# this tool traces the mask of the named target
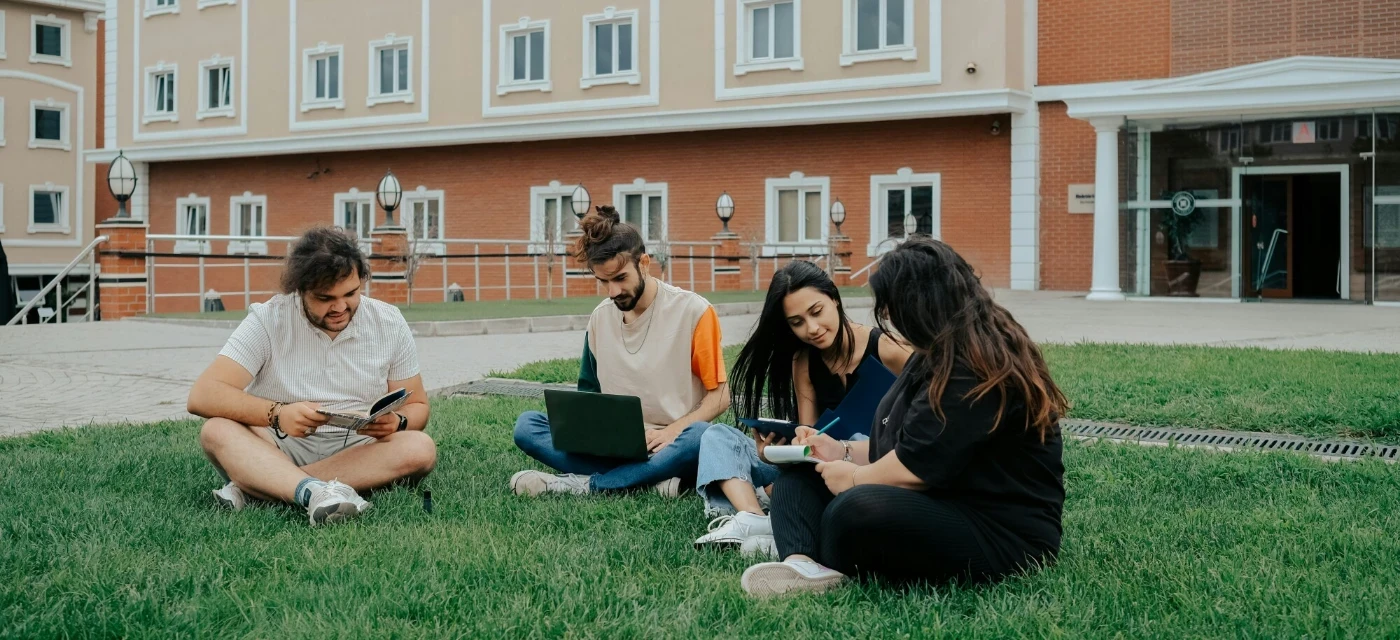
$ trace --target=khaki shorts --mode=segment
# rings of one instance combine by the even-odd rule
[[[283,439],[274,439],[279,450],[291,459],[296,466],[303,467],[318,462],[349,448],[375,442],[375,438],[351,432],[347,437],[346,432],[338,430],[313,433],[303,438],[288,437]]]

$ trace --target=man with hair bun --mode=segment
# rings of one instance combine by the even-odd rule
[[[682,479],[693,485],[701,437],[711,421],[729,408],[729,397],[718,316],[706,299],[647,275],[651,263],[638,229],[622,222],[613,206],[600,206],[581,221],[583,233],[572,252],[606,288],[608,297],[593,310],[587,327],[578,383],[578,390],[640,397],[650,457],[647,461],[635,462],[569,454],[554,448],[547,415],[533,411],[520,415],[514,433],[515,444],[527,454],[561,474],[527,470],[514,474],[509,483],[515,494],[532,496],[547,493],[583,494],[652,486],[663,496],[674,497],[680,494]]]

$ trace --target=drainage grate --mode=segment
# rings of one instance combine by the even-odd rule
[[[1061,428],[1065,436],[1082,440],[1106,440],[1164,446],[1169,445],[1227,450],[1247,449],[1269,451],[1285,451],[1305,454],[1332,460],[1354,460],[1373,457],[1392,463],[1400,462],[1400,446],[1340,441],[1318,441],[1294,436],[1249,432],[1237,432],[1156,427],[1139,427],[1071,419],[1061,420]],[[489,395],[542,398],[544,389],[574,390],[574,385],[546,384],[515,380],[493,378],[471,382],[453,389],[449,396]]]

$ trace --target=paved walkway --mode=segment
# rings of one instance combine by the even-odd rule
[[[189,385],[215,356],[231,330],[133,321],[49,326],[0,327],[0,436],[70,426],[182,418]],[[999,292],[998,297],[1040,342],[1175,343],[1400,352],[1400,309],[1337,305],[1178,303],[1159,302],[1087,303],[1074,294]],[[581,351],[582,331],[568,332],[417,338],[427,388],[438,389],[478,379],[495,370],[507,370],[528,362],[576,355]],[[727,345],[744,340],[758,316],[740,315],[721,318]],[[869,322],[869,310],[854,310],[855,320]]]

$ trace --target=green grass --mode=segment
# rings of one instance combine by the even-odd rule
[[[1277,432],[1325,438],[1362,438],[1391,443],[1400,442],[1400,355],[1181,346],[1074,344],[1042,344],[1054,378],[1074,404],[1069,417],[1143,425]],[[565,359],[528,364],[512,372],[497,372],[492,375],[545,382],[575,382],[578,372],[577,360]],[[731,365],[740,347],[725,349]]]
[[[515,416],[537,402],[498,398],[437,401],[431,431],[439,441],[440,467],[427,481],[436,509],[424,514],[418,493],[401,489],[378,494],[374,511],[347,525],[310,530],[301,511],[264,505],[239,513],[218,510],[208,494],[217,477],[199,452],[195,422],[71,430],[0,441],[0,636],[259,637],[967,637],[1394,637],[1400,629],[1400,469],[1377,462],[1327,463],[1291,454],[1227,454],[1103,444],[1067,446],[1065,543],[1058,566],[991,587],[888,589],[863,584],[820,596],[761,602],[743,596],[737,578],[748,562],[734,554],[696,553],[689,544],[705,528],[698,497],[668,500],[655,496],[516,498],[506,488],[510,473],[531,465],[509,438]]]
[[[582,296],[556,299],[552,301],[531,299],[452,303],[434,302],[423,302],[412,305],[398,305],[409,322],[464,320],[565,315],[588,315],[602,299],[598,296]],[[764,299],[767,291],[720,291],[699,294],[715,304],[737,302],[758,302]],[[245,310],[219,312],[158,314],[154,317],[203,319],[210,320],[240,320],[247,315]],[[870,296],[869,289],[862,287],[846,287],[841,289],[843,296],[854,298]]]

